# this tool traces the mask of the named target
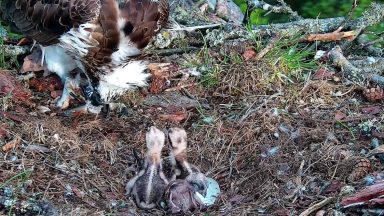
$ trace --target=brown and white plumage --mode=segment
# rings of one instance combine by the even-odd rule
[[[44,47],[45,63],[50,71],[56,72],[66,83],[66,79],[82,79],[79,75],[70,77],[70,72],[78,68],[84,73],[100,96],[101,103],[108,103],[113,98],[136,86],[144,86],[149,76],[146,72],[146,62],[136,61],[132,57],[139,55],[142,49],[146,47],[151,40],[168,21],[168,0],[16,0],[3,0],[0,4],[2,17],[21,33],[34,40]],[[65,88],[59,106],[63,106],[66,95]],[[91,97],[93,90],[87,93]]]

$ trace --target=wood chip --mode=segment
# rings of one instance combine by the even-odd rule
[[[3,151],[6,152],[11,151],[9,150],[16,148],[19,144],[20,146],[21,140],[22,139],[18,137],[13,140],[4,145],[2,148]]]
[[[159,118],[163,121],[168,121],[178,123],[184,120],[188,117],[188,113],[185,111],[181,111],[171,114],[165,114],[159,115]]]

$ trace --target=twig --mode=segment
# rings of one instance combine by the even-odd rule
[[[361,48],[365,48],[369,46],[376,44],[374,43],[379,43],[384,41],[384,38],[382,37],[379,38],[365,43],[363,43],[359,46],[361,46]]]
[[[302,17],[298,15],[298,13],[292,10],[284,1],[285,0],[278,0],[278,2],[282,5],[278,6],[271,5],[263,1],[257,0],[250,0],[249,2],[248,0],[248,5],[253,8],[259,8],[269,12],[267,14],[272,13],[270,12],[277,13],[285,13],[289,14],[292,19],[297,20],[303,19]]]
[[[384,41],[383,37],[379,37],[378,39],[373,41],[369,41],[368,36],[364,34],[358,36],[356,42],[361,46],[359,47],[367,51],[370,55],[379,57],[384,56],[384,50],[377,47],[373,47],[372,45],[379,42]]]
[[[256,60],[260,60],[261,59],[271,50],[272,50],[278,40],[277,36],[276,38],[275,36],[270,42],[264,49],[259,52],[255,58]]]
[[[343,29],[345,24],[351,20],[353,13],[355,10],[357,6],[357,0],[353,0],[352,6],[345,19],[342,23],[341,23],[339,28],[342,29]]]
[[[320,202],[310,207],[299,215],[300,216],[308,216],[312,213],[320,209],[326,205],[336,200],[334,197],[329,197]]]

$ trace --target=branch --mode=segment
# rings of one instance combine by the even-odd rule
[[[309,34],[306,38],[307,41],[324,41],[322,42],[338,41],[344,39],[351,41],[356,37],[357,33],[354,31],[341,32],[342,28],[340,27],[335,31],[330,33],[318,34]]]
[[[291,37],[298,34],[324,33],[331,32],[336,30],[342,25],[345,20],[342,16],[337,18],[317,19],[306,19],[287,23],[283,23],[268,25],[257,26],[253,29],[253,33],[260,36],[269,36],[277,34],[281,35],[285,37]],[[384,4],[380,3],[372,3],[370,7],[364,12],[362,17],[346,22],[343,29],[351,29],[362,30],[370,26],[380,23],[384,18]]]
[[[330,60],[331,60],[334,65],[341,69],[343,73],[345,76],[353,81],[357,82],[361,82],[365,80],[366,80],[379,84],[380,86],[384,86],[384,77],[376,74],[368,68],[361,69],[352,64],[349,60],[345,58],[340,47],[336,45],[329,53]]]

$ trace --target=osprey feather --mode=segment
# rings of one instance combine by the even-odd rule
[[[46,65],[49,70],[58,74],[64,83],[63,93],[57,103],[58,107],[64,108],[68,105],[69,97],[73,89],[77,87],[83,89],[86,97],[94,106],[109,103],[115,97],[132,88],[146,85],[149,74],[145,72],[148,66],[145,62],[136,60],[132,57],[139,55],[142,49],[146,47],[152,39],[168,21],[169,7],[167,0],[15,0],[1,0],[0,4],[1,14],[3,18],[12,28],[30,38],[40,45],[42,52],[42,63]]]

